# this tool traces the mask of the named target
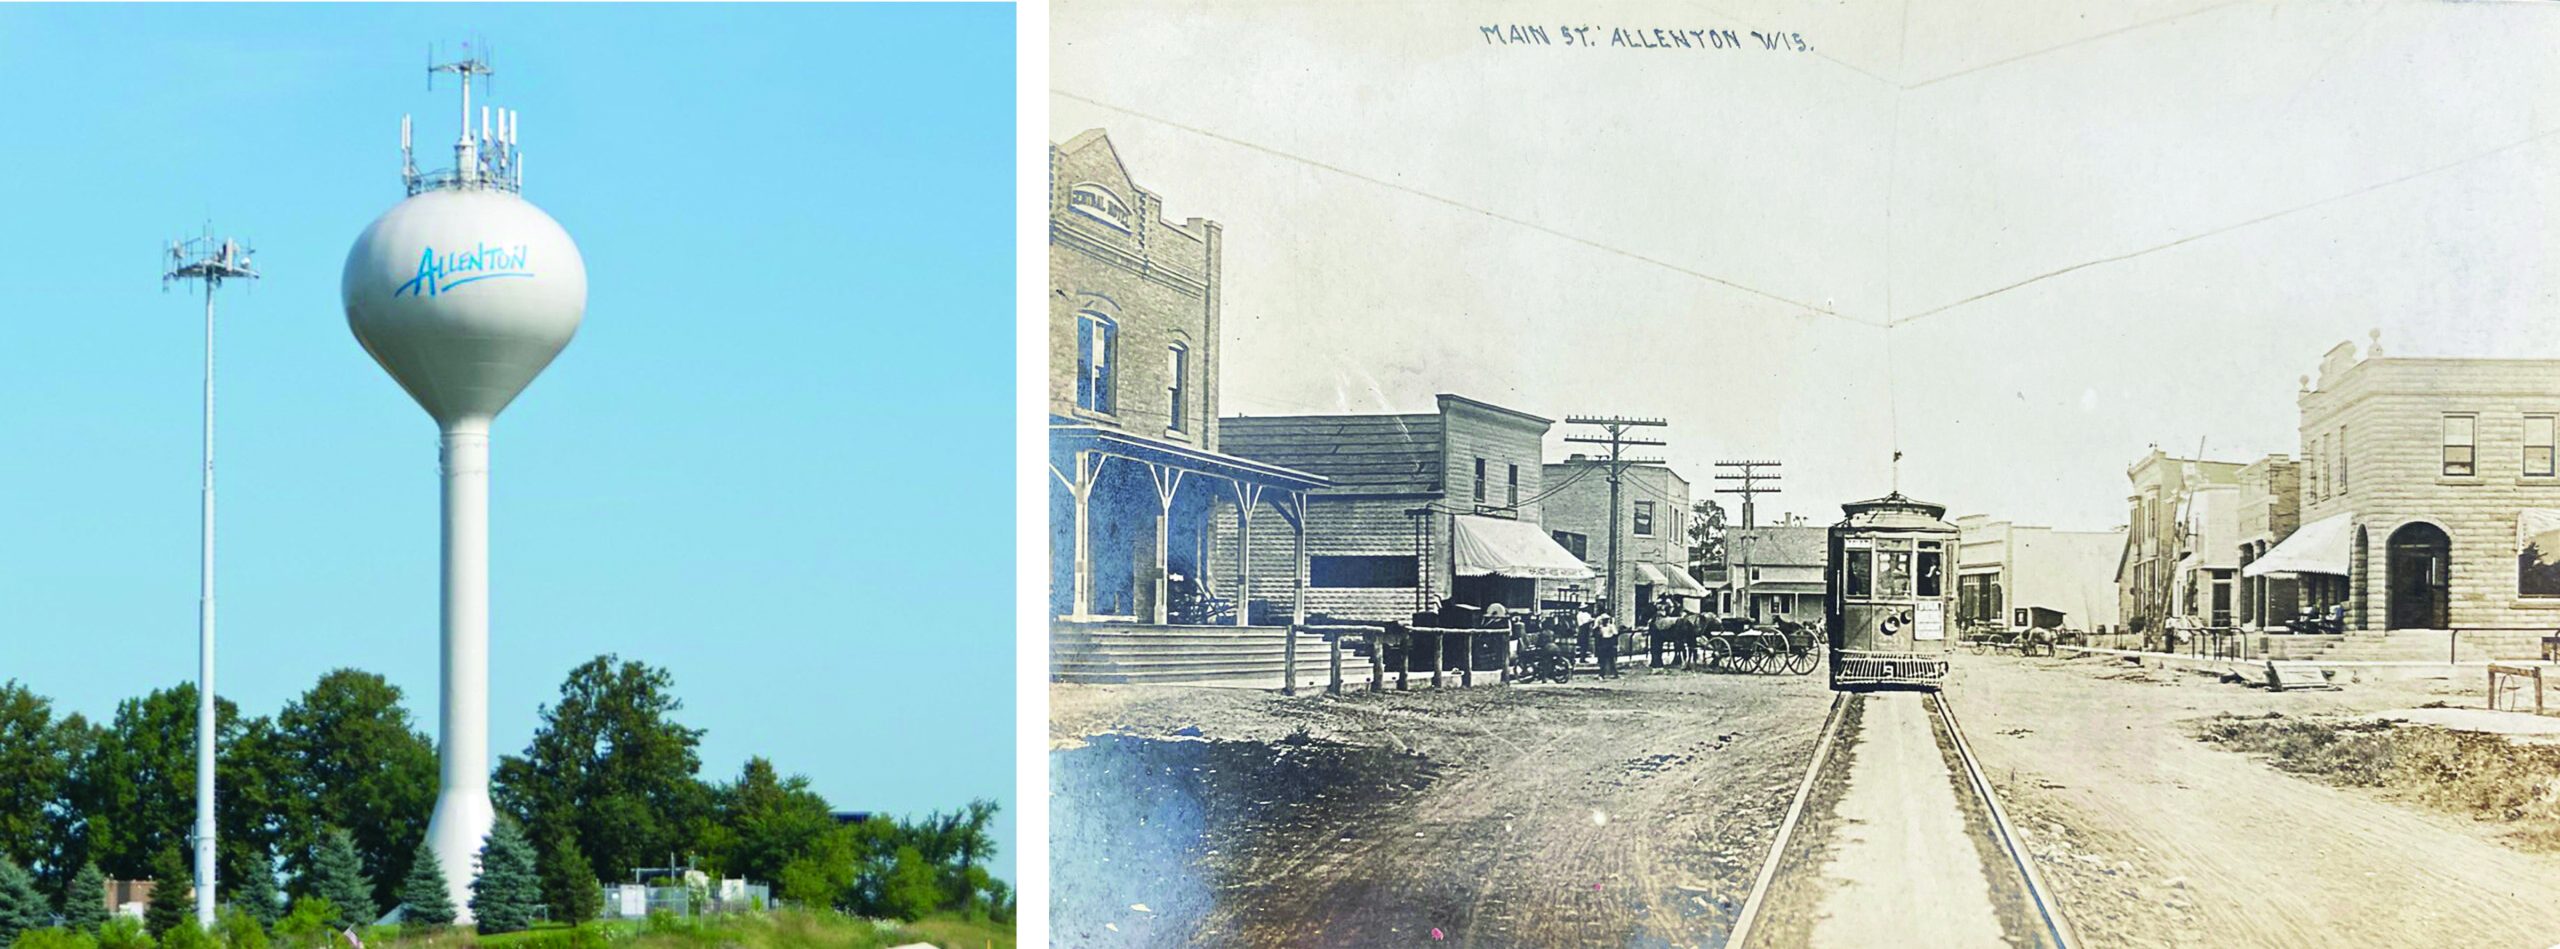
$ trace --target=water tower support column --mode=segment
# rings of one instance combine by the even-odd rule
[[[440,787],[428,835],[463,921],[469,921],[469,884],[477,875],[476,858],[495,819],[488,791],[490,773],[487,746],[488,692],[488,419],[459,419],[443,428],[440,451],[443,501],[442,550],[442,698],[439,723]]]

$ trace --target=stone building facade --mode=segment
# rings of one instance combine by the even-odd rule
[[[2115,576],[2121,621],[2136,633],[2158,630],[2169,618],[2192,616],[2209,623],[2218,601],[2227,617],[2236,601],[2238,503],[2238,476],[2242,463],[2171,457],[2156,446],[2129,468],[2128,528]]]
[[[2385,357],[2377,340],[2364,354],[2347,342],[2330,350],[2299,393],[2303,523],[2344,515],[2353,523],[2347,558],[2348,625],[2358,629],[2560,629],[2560,471],[2555,471],[2555,424],[2560,424],[2560,360]]]

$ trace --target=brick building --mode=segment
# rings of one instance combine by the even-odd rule
[[[1686,479],[1660,463],[1630,465],[1621,475],[1618,543],[1623,596],[1617,612],[1621,623],[1633,622],[1660,595],[1688,598],[1693,609],[1708,591],[1689,575],[1690,545],[1689,530],[1690,486]],[[1576,453],[1563,462],[1544,465],[1544,497],[1539,506],[1541,527],[1561,546],[1582,560],[1598,576],[1593,584],[1551,583],[1541,598],[1548,602],[1579,601],[1605,587],[1609,555],[1610,490],[1607,461]]]
[[[2300,397],[2302,528],[2268,555],[2342,576],[2350,629],[2551,630],[2560,621],[2560,482],[2555,466],[2555,426],[2560,426],[2560,360],[2384,357],[2378,341],[2361,356],[2352,343],[2342,343],[2323,356],[2316,381],[2306,376]]]
[[[1218,381],[1221,309],[1219,224],[1195,217],[1177,225],[1161,220],[1161,199],[1134,184],[1107,136],[1096,129],[1051,148],[1049,383],[1053,614],[1070,623],[1173,625],[1246,624],[1246,610],[1224,610],[1206,591],[1205,577],[1220,568],[1208,561],[1208,513],[1217,505],[1280,517],[1257,519],[1289,537],[1305,492],[1325,485],[1322,478],[1220,453]],[[1300,576],[1292,560],[1265,564],[1267,584],[1292,589]]]
[[[1446,597],[1478,607],[1498,600],[1515,609],[1534,606],[1538,580],[1588,581],[1592,573],[1541,529],[1542,445],[1553,420],[1455,395],[1441,394],[1432,413],[1236,417],[1220,420],[1225,448],[1238,457],[1323,477],[1327,484],[1306,493],[1307,612],[1337,621],[1402,621]],[[1215,515],[1214,561],[1226,562],[1238,545],[1233,511],[1223,506]],[[1289,555],[1279,541],[1256,534],[1249,543],[1252,563],[1278,565]],[[1269,600],[1280,592],[1277,584],[1256,579],[1246,599]],[[1217,580],[1221,595],[1233,595],[1234,577]],[[1256,578],[1279,576],[1256,566]]]
[[[2239,491],[2240,603],[2236,624],[2261,628],[2280,627],[2304,609],[2321,610],[2342,596],[2327,576],[2267,571],[2258,564],[2278,545],[2291,537],[2301,527],[2301,464],[2286,455],[2274,453],[2244,467],[2237,474]]]

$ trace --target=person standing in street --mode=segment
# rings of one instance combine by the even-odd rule
[[[1616,664],[1618,648],[1618,632],[1613,613],[1604,602],[1599,607],[1592,638],[1599,657],[1599,675],[1604,678],[1615,678],[1619,676]]]

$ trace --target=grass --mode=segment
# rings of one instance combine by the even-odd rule
[[[666,917],[648,920],[603,921],[576,927],[550,922],[522,932],[482,936],[461,929],[409,934],[390,940],[368,940],[373,949],[657,949],[874,949],[923,942],[945,949],[1015,949],[1015,935],[1010,925],[936,916],[910,923],[878,922],[831,913],[784,909],[762,914],[743,914],[688,920]]]
[[[2208,741],[2267,756],[2274,767],[2343,785],[2379,789],[2388,796],[2432,809],[2508,826],[2514,841],[2532,851],[2560,851],[2560,746],[2515,743],[2500,736],[2370,721],[2335,724],[2268,713],[2262,716],[2218,716],[2203,723],[2199,735]]]

